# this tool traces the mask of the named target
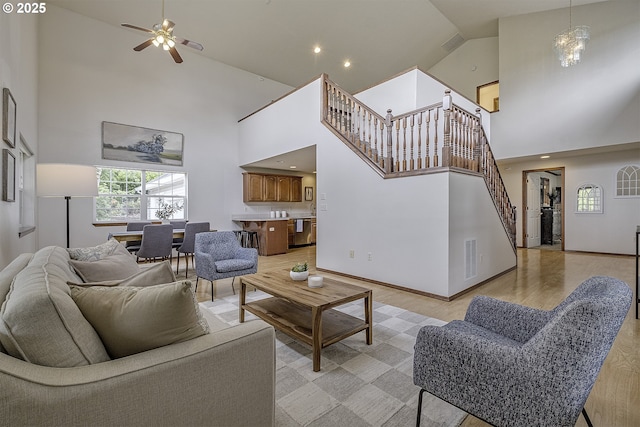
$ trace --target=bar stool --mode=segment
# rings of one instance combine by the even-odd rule
[[[245,247],[256,248],[260,253],[259,240],[257,231],[246,231],[246,236]]]

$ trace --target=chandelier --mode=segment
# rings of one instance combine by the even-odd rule
[[[572,27],[571,14],[571,0],[570,0],[569,15],[569,28],[556,36],[554,40],[554,50],[557,54],[562,67],[568,67],[576,64],[580,62],[582,54],[590,37],[588,26],[580,26]]]

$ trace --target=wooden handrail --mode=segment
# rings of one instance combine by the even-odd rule
[[[436,168],[455,168],[483,175],[497,210],[514,249],[516,249],[515,230],[515,210],[510,201],[482,125],[480,107],[474,114],[452,103],[451,90],[446,89],[443,101],[396,116],[388,109],[385,118],[328,79],[328,75],[322,74],[322,123],[344,142],[383,178],[391,178],[432,172]]]

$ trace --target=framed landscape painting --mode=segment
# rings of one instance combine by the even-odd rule
[[[152,163],[166,165],[183,166],[183,134],[173,132],[102,121],[102,158],[107,159],[133,162]]]

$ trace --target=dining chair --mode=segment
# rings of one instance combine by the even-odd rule
[[[176,273],[178,275],[180,258],[180,252],[185,254],[186,269],[185,272],[185,279],[188,274],[189,254],[192,258],[192,266],[193,264],[193,256],[195,244],[195,237],[197,233],[206,232],[210,231],[210,222],[193,222],[185,224],[185,229],[183,242],[177,249],[177,257],[178,255]]]
[[[179,229],[185,229],[186,223],[187,225],[188,220],[170,220],[170,222],[169,222],[172,226],[174,230]],[[184,239],[179,237],[177,238],[173,238],[173,248],[176,249],[182,244],[183,240]]]
[[[136,221],[127,223],[126,231],[143,231],[144,225],[149,225],[152,223],[149,221]],[[126,241],[125,246],[129,252],[135,252],[139,250],[141,243],[141,239],[136,241]]]
[[[144,258],[147,260],[152,259],[155,261],[158,257],[163,260],[168,259],[172,260],[173,228],[171,224],[167,224],[157,225],[153,224],[144,226],[140,248],[136,253],[137,259]]]

